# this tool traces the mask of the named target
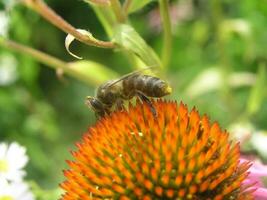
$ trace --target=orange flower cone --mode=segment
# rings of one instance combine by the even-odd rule
[[[76,144],[78,149],[72,153],[75,161],[68,161],[70,169],[63,171],[66,179],[61,185],[65,192],[61,199],[67,200],[116,199],[122,200],[135,199],[149,200],[156,199],[169,199],[184,200],[188,199],[199,200],[234,200],[253,199],[253,191],[250,186],[242,183],[247,176],[250,165],[248,162],[239,163],[240,155],[239,144],[229,141],[229,135],[226,131],[222,131],[217,123],[210,123],[207,116],[200,116],[194,108],[190,113],[184,104],[160,100],[152,103],[157,111],[157,117],[154,117],[147,105],[138,102],[136,106],[130,106],[129,111],[115,112],[110,116],[100,119],[95,126],[90,128],[84,136],[82,142]]]

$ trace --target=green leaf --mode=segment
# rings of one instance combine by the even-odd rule
[[[158,56],[157,55],[153,50],[143,39],[131,26],[125,24],[121,24],[116,27],[114,38],[115,42],[119,46],[125,49],[130,52],[134,53],[137,56],[143,61],[145,65],[150,66],[157,66],[161,67],[161,62]]]
[[[95,5],[93,4],[100,6],[109,6],[110,4],[109,0],[83,0],[86,2],[90,4],[92,4]]]
[[[129,13],[135,12],[141,9],[149,3],[153,1],[154,0],[132,0],[132,4],[131,2],[129,9]]]
[[[255,84],[251,91],[247,106],[247,111],[249,115],[254,114],[258,111],[259,111],[260,108],[265,95],[266,95],[266,66],[263,64],[259,66],[258,71],[257,79]]]
[[[83,61],[79,61],[68,63],[67,67],[70,69],[71,73],[72,76],[78,78],[78,80],[81,80],[91,85],[98,85],[110,79],[114,79],[114,78],[118,77],[118,74],[112,70],[107,67],[96,62],[85,60],[81,60]]]
[[[47,190],[44,189],[39,186],[35,181],[32,180],[27,183],[30,185],[31,189],[34,194],[36,198],[36,199],[41,200],[52,200],[60,198],[60,195],[61,197],[63,191],[59,188],[55,188]]]
[[[110,7],[106,7],[94,5],[92,5],[92,7],[95,13],[108,36],[110,38],[112,38],[113,34],[113,28],[116,23],[116,20],[114,15]]]
[[[185,92],[190,98],[195,98],[204,94],[219,90],[223,85],[223,81],[220,70],[220,66],[216,66],[214,67],[210,67],[204,70],[197,75],[194,79],[190,81],[190,83],[186,89]],[[242,71],[244,72],[231,73],[227,82],[231,88],[237,88],[246,86],[250,86],[254,84],[255,84],[255,75],[249,72],[248,72]]]

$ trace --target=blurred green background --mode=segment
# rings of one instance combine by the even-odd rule
[[[202,114],[207,113],[213,121],[218,121],[223,128],[230,128],[235,136],[242,139],[246,133],[253,139],[253,134],[266,136],[267,124],[267,89],[266,85],[267,43],[267,5],[265,0],[238,0],[234,2],[229,0],[180,0],[170,2],[170,10],[172,25],[172,51],[170,64],[158,75],[170,83],[173,89],[173,94],[167,98],[185,102],[191,109],[194,105]],[[17,141],[26,147],[30,160],[27,169],[27,179],[35,182],[44,190],[48,190],[52,193],[63,179],[62,169],[66,168],[65,160],[71,159],[69,151],[80,138],[90,125],[94,124],[96,120],[93,112],[85,106],[84,102],[86,95],[93,95],[98,83],[86,84],[65,74],[63,80],[56,75],[55,71],[42,64],[29,55],[12,51],[0,46],[0,141]],[[66,34],[61,31],[46,21],[35,12],[22,5],[10,6],[13,1],[1,0],[0,7],[0,24],[4,36],[17,42],[34,48],[68,62],[78,61],[66,52],[64,45]],[[82,1],[49,0],[45,2],[73,26],[91,31],[97,39],[109,40],[92,7]],[[149,4],[133,13],[129,17],[131,24],[149,45],[160,55],[163,44],[162,29],[158,5],[158,1],[151,1]],[[101,63],[121,75],[137,70],[121,51],[94,47],[75,41],[71,46],[71,51],[85,59]],[[256,154],[266,161],[266,148],[261,148],[249,141],[244,141],[243,148],[244,152]]]

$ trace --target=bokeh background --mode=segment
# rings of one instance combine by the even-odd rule
[[[209,115],[212,121],[218,121],[222,127],[230,130],[232,135],[241,141],[243,154],[256,156],[266,162],[267,158],[266,146],[267,142],[267,88],[266,83],[267,45],[267,0],[208,0],[180,0],[170,2],[173,38],[170,64],[158,75],[169,82],[173,89],[173,93],[167,98],[185,102],[191,109],[194,105],[201,113]],[[55,71],[26,54],[16,52],[0,46],[0,141],[10,142],[16,141],[25,146],[30,159],[27,169],[27,179],[33,186],[38,199],[55,199],[58,194],[58,184],[64,179],[62,170],[67,167],[64,160],[71,159],[70,151],[90,125],[94,124],[96,120],[94,113],[85,106],[84,102],[86,95],[94,95],[97,84],[86,84],[67,75],[58,78]],[[64,46],[66,34],[61,31],[46,21],[35,12],[22,5],[10,0],[0,0],[0,30],[1,36],[34,48],[68,62],[77,60],[68,54]],[[89,30],[98,38],[109,40],[93,9],[86,2],[74,0],[47,0],[46,3],[68,22],[76,27]],[[160,55],[163,44],[162,29],[157,0],[152,2],[129,16],[132,25],[148,44]],[[79,42],[74,42],[71,46],[71,51],[87,60],[98,62],[104,65],[121,75],[137,70],[121,52],[112,50],[88,46]]]

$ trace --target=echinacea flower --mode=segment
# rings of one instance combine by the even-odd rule
[[[34,196],[33,195],[30,191],[28,185],[25,183],[20,181],[18,182],[10,182],[10,184],[7,180],[1,179],[0,180],[0,200],[34,200]]]
[[[14,181],[21,181],[25,175],[26,174],[23,168],[26,164],[28,162],[28,158],[26,154],[26,150],[25,147],[21,146],[18,143],[14,142],[9,145],[5,143],[0,143],[0,180],[5,179],[3,180]]]
[[[151,199],[202,200],[236,200],[253,199],[254,190],[251,185],[242,183],[248,177],[249,162],[240,163],[240,157],[239,144],[229,141],[229,133],[220,129],[218,123],[210,123],[207,116],[200,116],[194,108],[190,113],[183,103],[179,105],[174,102],[167,102],[161,100],[152,103],[157,111],[156,117],[152,114],[150,108],[145,104],[138,102],[136,106],[130,106],[128,111],[116,111],[111,115],[100,119],[95,126],[90,128],[83,138],[82,142],[76,144],[78,149],[72,153],[75,161],[68,161],[70,169],[63,172],[66,179],[60,186],[66,191],[61,198],[64,200],[117,199],[121,200],[140,199],[147,200]]]
[[[255,189],[254,196],[256,200],[267,200],[267,188],[264,188],[263,179],[263,178],[267,178],[267,166],[265,165],[264,165],[258,161],[254,161],[252,166],[250,167],[249,171],[249,175],[245,181],[243,182],[246,184],[253,185],[254,189]],[[247,162],[247,160],[245,159],[241,159],[241,162]]]

